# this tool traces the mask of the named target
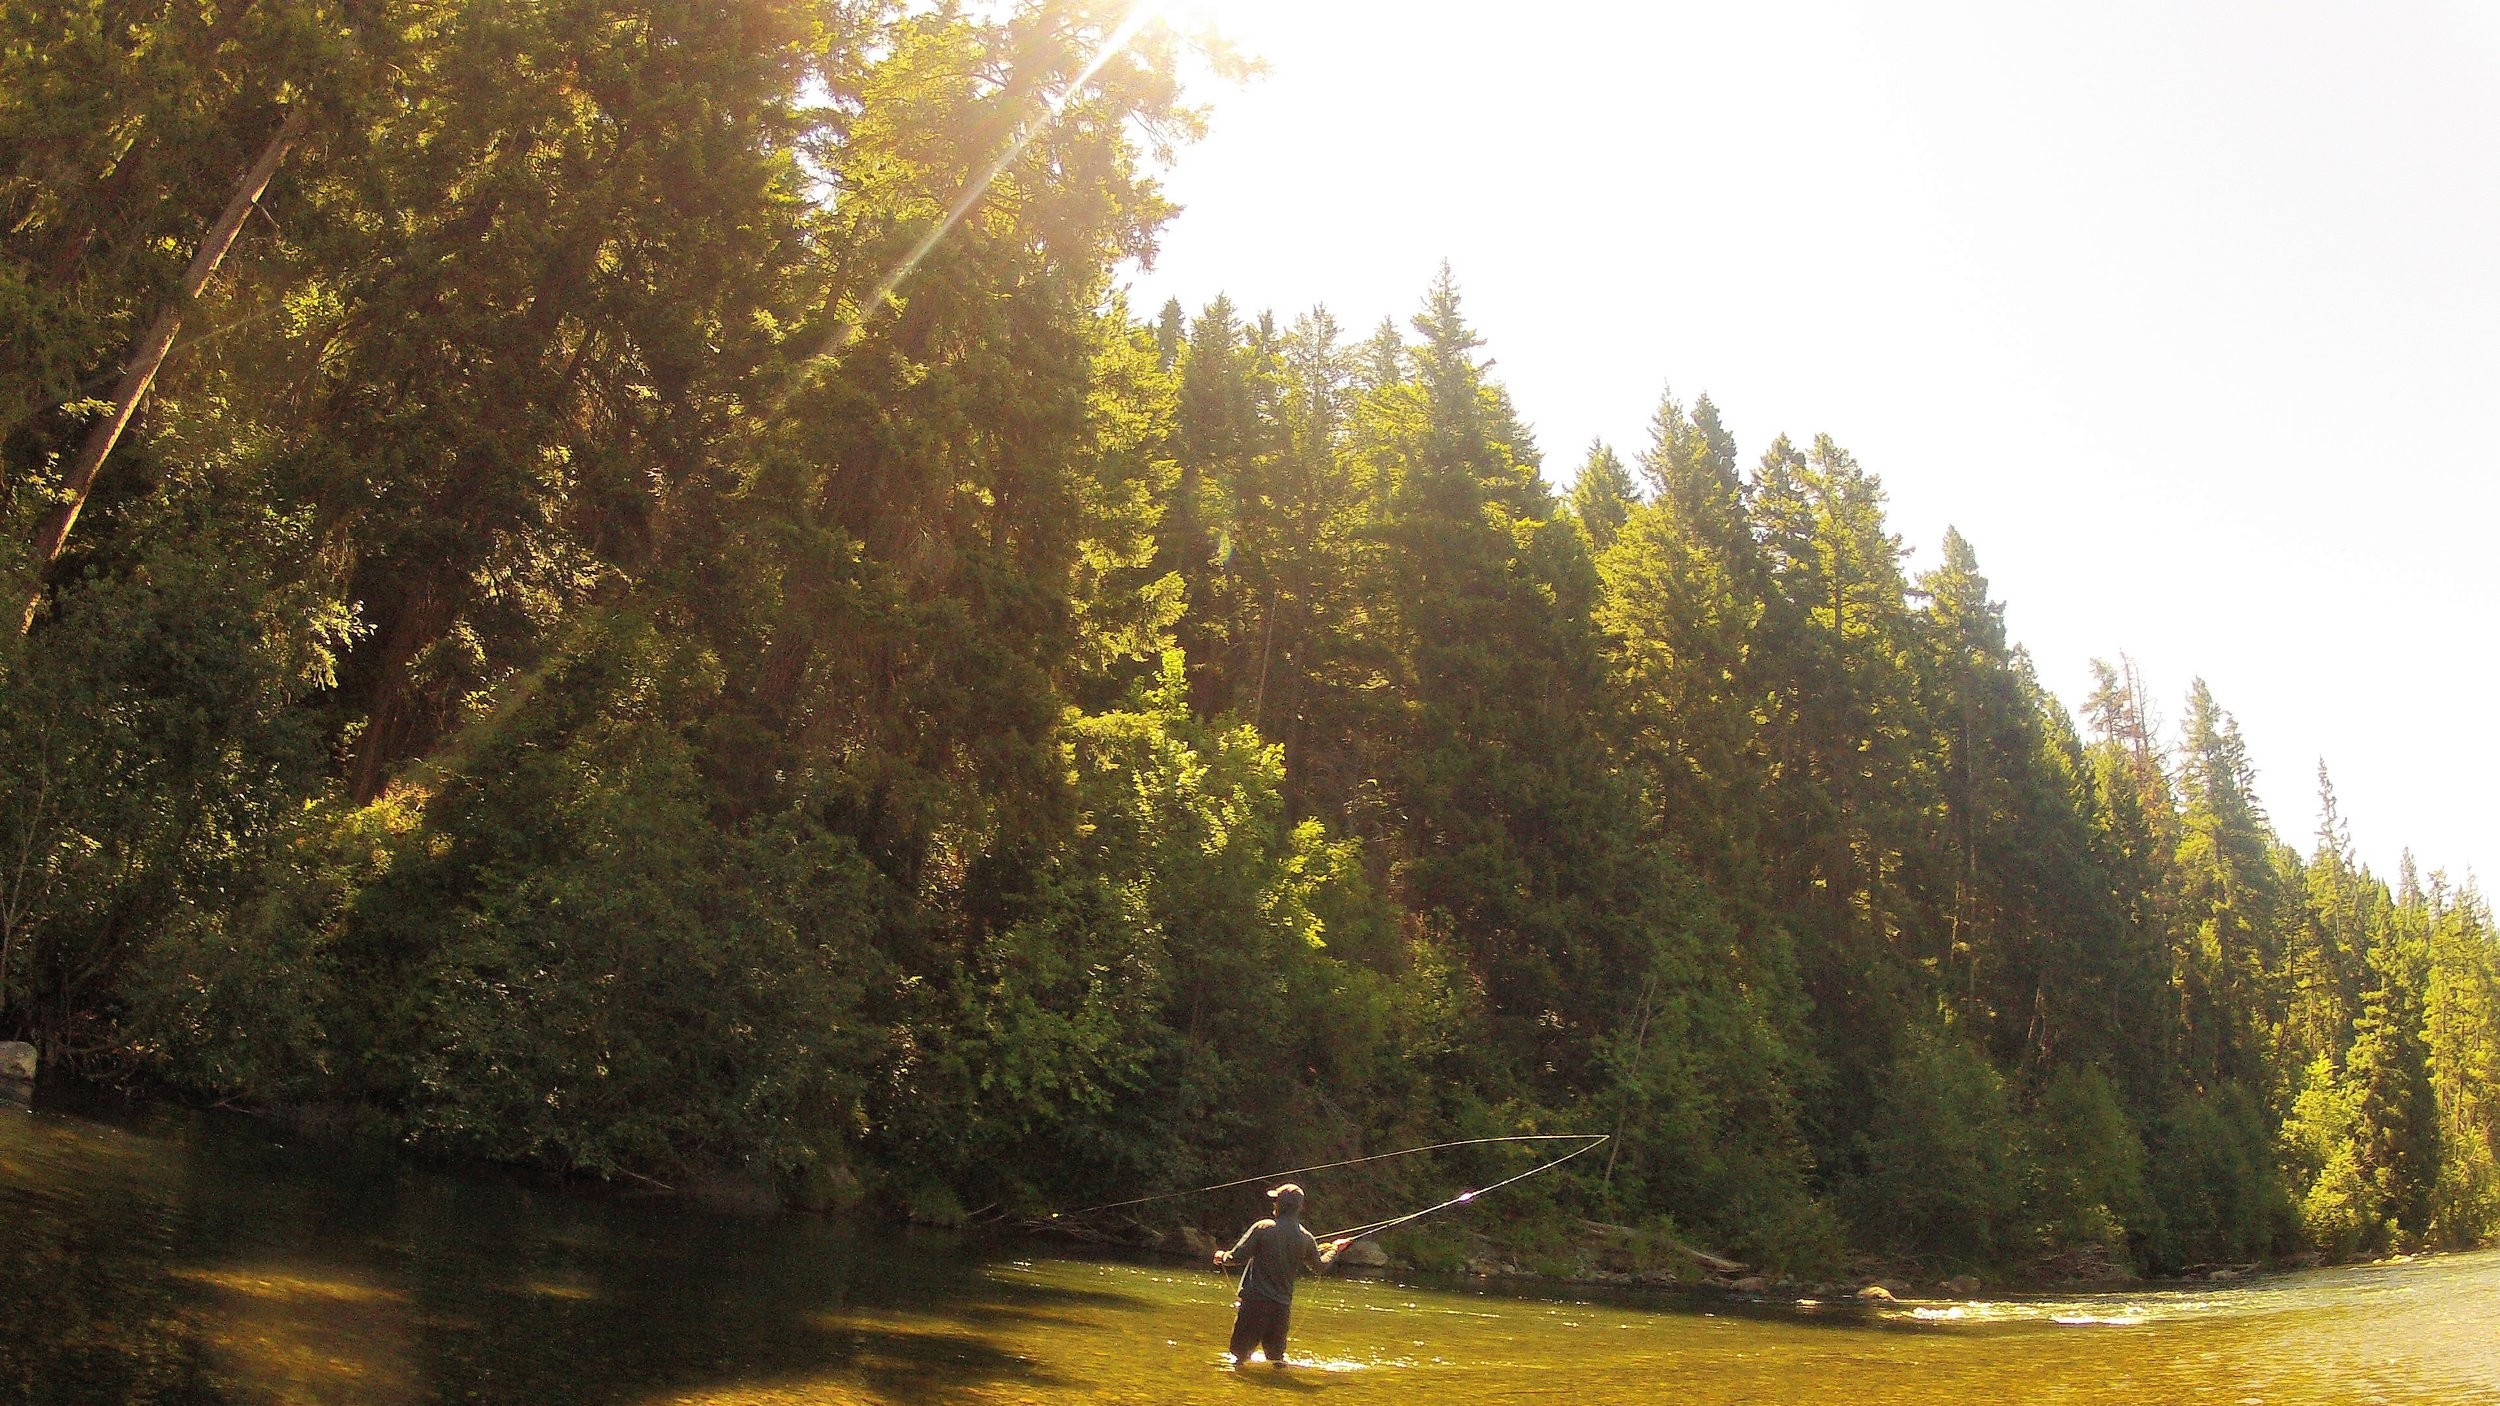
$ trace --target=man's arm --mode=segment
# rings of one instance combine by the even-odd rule
[[[1342,1240],[1322,1244],[1306,1234],[1303,1238],[1302,1253],[1305,1268],[1315,1275],[1323,1273],[1335,1264],[1338,1253],[1348,1241]]]
[[[1231,1250],[1219,1250],[1214,1257],[1214,1263],[1219,1266],[1229,1265],[1244,1255],[1264,1227],[1264,1223],[1258,1223],[1249,1228]]]

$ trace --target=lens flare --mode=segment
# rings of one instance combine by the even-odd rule
[[[1161,9],[1156,0],[1136,0],[1083,68],[1067,84],[1046,100],[1044,111],[1020,129],[966,187],[946,213],[882,279],[852,317],[844,321],[823,353],[830,354],[847,348],[863,334],[869,321],[889,303],[901,286],[962,221],[1008,166],[1060,117],[1068,105],[1099,72],[1130,43]]]

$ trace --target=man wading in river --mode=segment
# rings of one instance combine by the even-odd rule
[[[1274,1217],[1254,1223],[1231,1251],[1218,1251],[1213,1260],[1218,1267],[1240,1262],[1246,1265],[1240,1282],[1236,1321],[1228,1350],[1236,1365],[1246,1362],[1253,1347],[1262,1347],[1271,1366],[1284,1367],[1291,1306],[1297,1274],[1305,1270],[1316,1275],[1331,1267],[1347,1241],[1339,1240],[1322,1247],[1300,1222],[1305,1193],[1297,1184],[1287,1183],[1269,1192]]]

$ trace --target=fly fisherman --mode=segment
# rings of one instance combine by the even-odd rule
[[[1305,1194],[1297,1184],[1287,1183],[1268,1192],[1274,1215],[1252,1225],[1232,1250],[1217,1252],[1213,1259],[1218,1268],[1238,1262],[1244,1264],[1229,1351],[1236,1365],[1245,1363],[1254,1347],[1262,1347],[1270,1365],[1284,1367],[1290,1314],[1297,1274],[1302,1272],[1321,1273],[1333,1264],[1347,1242],[1341,1239],[1322,1246],[1300,1223]]]

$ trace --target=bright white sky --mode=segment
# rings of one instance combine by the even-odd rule
[[[1186,209],[1132,295],[1143,311],[1176,294],[1192,311],[1219,291],[1286,317],[1323,302],[1355,333],[1411,311],[1444,256],[1557,481],[1567,481],[1593,435],[1636,453],[1661,386],[1716,399],[1750,460],[1775,433],[1830,433],[1883,479],[1917,571],[1951,524],[1968,536],[2047,682],[2079,706],[2093,657],[2132,652],[2171,719],[2199,673],[2243,724],[2276,825],[2305,852],[2316,827],[2314,766],[2325,758],[2364,856],[2390,879],[2402,849],[2456,875],[2500,863],[2500,737],[2492,726],[2493,523],[2500,520],[2500,437],[2491,422],[2500,340],[2500,0],[2096,0],[2096,4],[1373,0],[1230,0],[1219,24],[1271,69],[1242,89],[1207,84],[1214,134],[1182,155],[1167,184]]]

